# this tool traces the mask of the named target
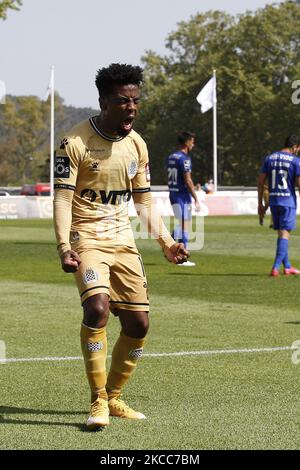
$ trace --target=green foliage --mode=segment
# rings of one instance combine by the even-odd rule
[[[0,1],[0,19],[1,19],[5,20],[7,16],[7,11],[8,9],[19,10],[19,8],[22,4],[22,0],[4,0]]]
[[[168,55],[161,57],[151,51],[147,52],[143,59],[146,74],[145,97],[138,126],[148,143],[151,156],[153,183],[166,183],[166,178],[161,170],[166,156],[176,147],[176,133],[184,129],[193,131],[198,135],[197,146],[193,151],[194,159],[194,180],[202,182],[212,174],[212,110],[202,115],[196,99],[197,94],[211,76],[213,69],[217,69],[219,182],[224,185],[254,185],[263,158],[270,150],[281,148],[285,137],[292,133],[299,133],[300,119],[300,108],[292,103],[292,82],[300,78],[300,8],[295,2],[285,2],[279,5],[270,5],[253,13],[250,12],[234,17],[219,11],[212,11],[194,16],[187,22],[179,23],[177,31],[170,34],[166,42]]]
[[[47,102],[39,100],[36,96],[23,96],[19,97],[7,96],[5,105],[0,107],[0,185],[21,185],[26,182],[49,181],[50,175],[49,156],[50,134],[50,98]],[[71,128],[76,123],[97,112],[89,108],[82,108],[78,109],[71,106],[64,106],[62,98],[55,93],[55,145],[58,145],[65,132]]]
[[[217,69],[218,119],[218,180],[220,185],[255,185],[263,157],[270,151],[281,148],[287,135],[300,132],[300,106],[292,103],[293,92],[292,84],[300,79],[300,14],[299,1],[286,1],[280,4],[268,5],[263,9],[233,17],[221,11],[211,11],[193,16],[188,21],[179,23],[177,29],[168,36],[166,41],[167,55],[161,56],[148,50],[143,58],[146,82],[144,90],[144,98],[136,127],[146,140],[150,151],[152,184],[166,184],[165,159],[176,147],[176,134],[183,129],[197,133],[197,145],[193,151],[193,181],[203,183],[213,175],[213,152],[212,111],[202,114],[195,97],[211,76],[213,69]],[[49,180],[49,156],[50,102],[44,103],[33,97],[8,97],[6,106],[0,106],[0,185],[21,184],[25,181]],[[70,129],[72,125],[98,112],[89,108],[79,109],[64,106],[62,99],[56,94],[55,111],[55,136],[57,145],[66,130]],[[0,2],[0,17],[5,5],[17,8],[16,2]]]

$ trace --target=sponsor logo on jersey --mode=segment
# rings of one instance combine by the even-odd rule
[[[130,190],[110,191],[109,191],[108,195],[105,190],[100,190],[100,196],[103,204],[109,204],[118,205],[127,202],[131,199],[131,194],[132,194]]]
[[[128,168],[128,176],[129,178],[133,178],[136,174],[137,172],[137,164],[136,160],[132,160]]]
[[[108,204],[119,205],[123,203],[127,203],[131,198],[132,192],[128,189],[126,190],[112,190],[107,193],[105,190],[100,190],[99,195],[101,199],[101,204]],[[95,201],[97,197],[97,193],[91,189],[85,189],[81,191],[81,198],[85,199],[91,202]]]
[[[94,149],[88,148],[87,151],[93,153],[103,153],[107,151],[106,149]]]
[[[129,358],[134,359],[138,359],[142,356],[143,352],[143,348],[137,348],[139,349],[131,350],[128,354]]]
[[[82,277],[84,284],[88,285],[86,284],[92,283],[99,280],[99,276],[98,274],[93,268],[89,267],[88,267]]]
[[[279,153],[275,153],[277,154],[273,154],[268,157],[273,160],[280,159],[288,161],[292,161],[294,159],[294,155],[290,155],[290,156],[285,154]]]
[[[88,343],[87,346],[87,350],[90,352],[97,352],[103,349],[103,343],[101,342],[96,342],[94,343]]]
[[[88,200],[88,201],[93,202],[96,200],[97,196],[96,192],[94,190],[90,189],[85,189],[81,191],[81,198]]]
[[[94,148],[96,149],[91,148],[87,148],[88,156],[92,159],[99,159],[100,161],[103,160],[107,159],[110,155],[108,149],[102,148],[104,149],[98,148],[100,149]]]
[[[146,181],[148,181],[149,182],[151,178],[150,173],[150,169],[149,164],[148,162],[145,166]]]
[[[190,171],[190,161],[188,160],[184,160],[184,168],[186,171]]]
[[[65,179],[70,177],[70,158],[66,156],[64,156],[56,155],[55,159],[54,176],[56,178],[63,178]]]

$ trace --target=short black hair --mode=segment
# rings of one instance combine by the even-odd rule
[[[295,146],[300,146],[300,136],[295,135],[291,135],[287,137],[285,141],[285,147],[287,148],[291,148]]]
[[[177,139],[178,143],[182,145],[186,143],[186,142],[192,138],[195,138],[195,134],[191,132],[187,131],[182,131],[177,135]]]
[[[140,87],[143,82],[143,69],[138,66],[134,66],[126,64],[113,63],[110,66],[100,69],[97,71],[95,83],[99,93],[99,97],[105,97],[110,95],[113,91],[114,85],[126,85],[131,84],[136,85]]]

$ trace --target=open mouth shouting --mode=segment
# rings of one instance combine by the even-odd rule
[[[133,123],[135,116],[129,116],[121,122],[121,124],[119,128],[119,131],[120,135],[127,135],[131,130],[133,126]]]

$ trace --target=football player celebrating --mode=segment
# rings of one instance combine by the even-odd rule
[[[300,187],[300,159],[296,157],[300,151],[300,137],[292,135],[286,139],[285,148],[266,157],[258,181],[258,209],[259,219],[261,224],[268,207],[263,202],[264,186],[267,178],[269,189],[269,203],[272,216],[274,230],[278,231],[277,247],[275,259],[270,275],[274,277],[279,276],[279,270],[282,263],[284,267],[284,274],[289,275],[294,274],[299,275],[300,271],[292,266],[289,260],[288,248],[291,231],[295,229],[296,225],[296,211],[297,203],[295,190],[295,186]]]
[[[96,84],[99,94],[100,114],[75,126],[65,137],[56,155],[54,210],[54,216],[57,245],[63,270],[74,273],[83,308],[83,321],[81,327],[81,343],[86,371],[91,391],[91,406],[87,426],[91,431],[109,425],[109,415],[132,419],[144,419],[145,415],[130,408],[121,398],[121,391],[133,372],[142,353],[149,324],[148,314],[149,308],[146,277],[141,257],[136,247],[128,215],[128,202],[132,197],[139,215],[145,222],[150,233],[155,236],[169,261],[176,264],[187,261],[188,254],[183,245],[175,242],[167,230],[153,204],[150,189],[149,165],[147,147],[141,136],[133,130],[133,123],[138,111],[143,74],[141,67],[122,64],[114,64],[99,70],[96,76]],[[113,349],[111,366],[107,377],[106,370],[107,344],[106,329],[109,311],[118,316],[121,326],[120,335]]]

